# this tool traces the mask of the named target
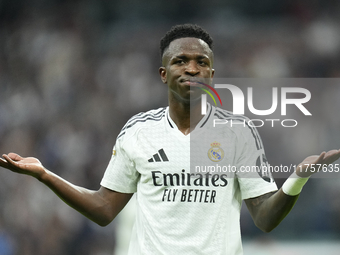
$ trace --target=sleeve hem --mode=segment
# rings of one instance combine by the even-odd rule
[[[242,194],[242,200],[248,199],[251,198],[257,197],[270,192],[277,191],[278,189],[276,185],[275,186],[265,187],[254,191],[253,189],[251,192],[244,194]]]
[[[138,190],[135,188],[130,188],[126,186],[118,185],[114,183],[102,180],[100,184],[102,186],[106,188],[117,192],[124,193],[134,193]]]

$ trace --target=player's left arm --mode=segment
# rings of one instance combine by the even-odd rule
[[[254,198],[246,199],[245,202],[250,213],[253,219],[256,226],[265,232],[269,232],[275,228],[286,216],[290,212],[297,200],[299,196],[299,194],[292,196],[285,193],[281,187],[277,192],[268,193]],[[315,171],[307,167],[313,164],[317,164],[328,165],[339,159],[340,155],[340,150],[333,150],[321,153],[320,155],[316,155],[307,157],[304,161],[300,163],[296,169],[296,175],[303,178],[307,178],[311,176]]]

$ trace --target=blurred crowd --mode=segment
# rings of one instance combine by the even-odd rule
[[[335,1],[276,1],[276,5],[268,1],[253,1],[249,6],[243,1],[211,1],[212,7],[207,9],[202,1],[189,1],[186,5],[179,1],[170,1],[167,8],[157,1],[147,1],[142,4],[136,1],[52,1],[48,4],[38,0],[30,2],[17,1],[0,1],[0,153],[16,152],[23,156],[33,156],[39,158],[47,168],[73,183],[92,189],[99,189],[99,183],[110,158],[115,139],[125,122],[135,113],[167,105],[167,89],[157,74],[160,65],[159,40],[172,25],[185,22],[197,23],[207,29],[214,39],[215,67],[217,77],[272,77],[276,78],[293,77],[338,78],[340,74],[340,5]],[[0,255],[53,255],[82,254],[101,255],[112,254],[116,240],[116,222],[105,228],[100,228],[66,206],[52,192],[32,178],[11,173],[0,169]],[[338,110],[340,94],[340,87],[325,88],[319,87],[314,94],[323,93],[314,108],[324,118],[309,124],[310,129],[295,134],[291,137],[271,137],[272,133],[260,130],[269,161],[279,164],[281,159],[295,161],[313,153],[340,147]],[[291,218],[270,236],[294,236],[291,228],[296,228],[295,234],[308,233],[307,237],[321,235],[327,238],[338,238],[340,234],[340,198],[340,180],[311,180],[305,188]],[[249,215],[243,212],[242,230],[244,238],[258,238],[262,237],[250,221]],[[280,154],[274,152],[278,142],[291,144],[280,148]],[[326,109],[318,107],[325,104],[333,107]]]

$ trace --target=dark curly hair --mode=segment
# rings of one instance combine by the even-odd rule
[[[192,37],[196,38],[201,39],[208,44],[209,47],[212,51],[213,45],[213,40],[212,38],[206,30],[195,24],[185,24],[181,25],[177,25],[172,27],[165,35],[161,40],[160,43],[160,55],[162,59],[164,52],[173,40],[186,37]]]

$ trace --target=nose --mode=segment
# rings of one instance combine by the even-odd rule
[[[200,73],[200,69],[198,67],[196,62],[194,61],[189,61],[187,65],[185,70],[186,74],[190,75],[191,76],[195,76]]]

